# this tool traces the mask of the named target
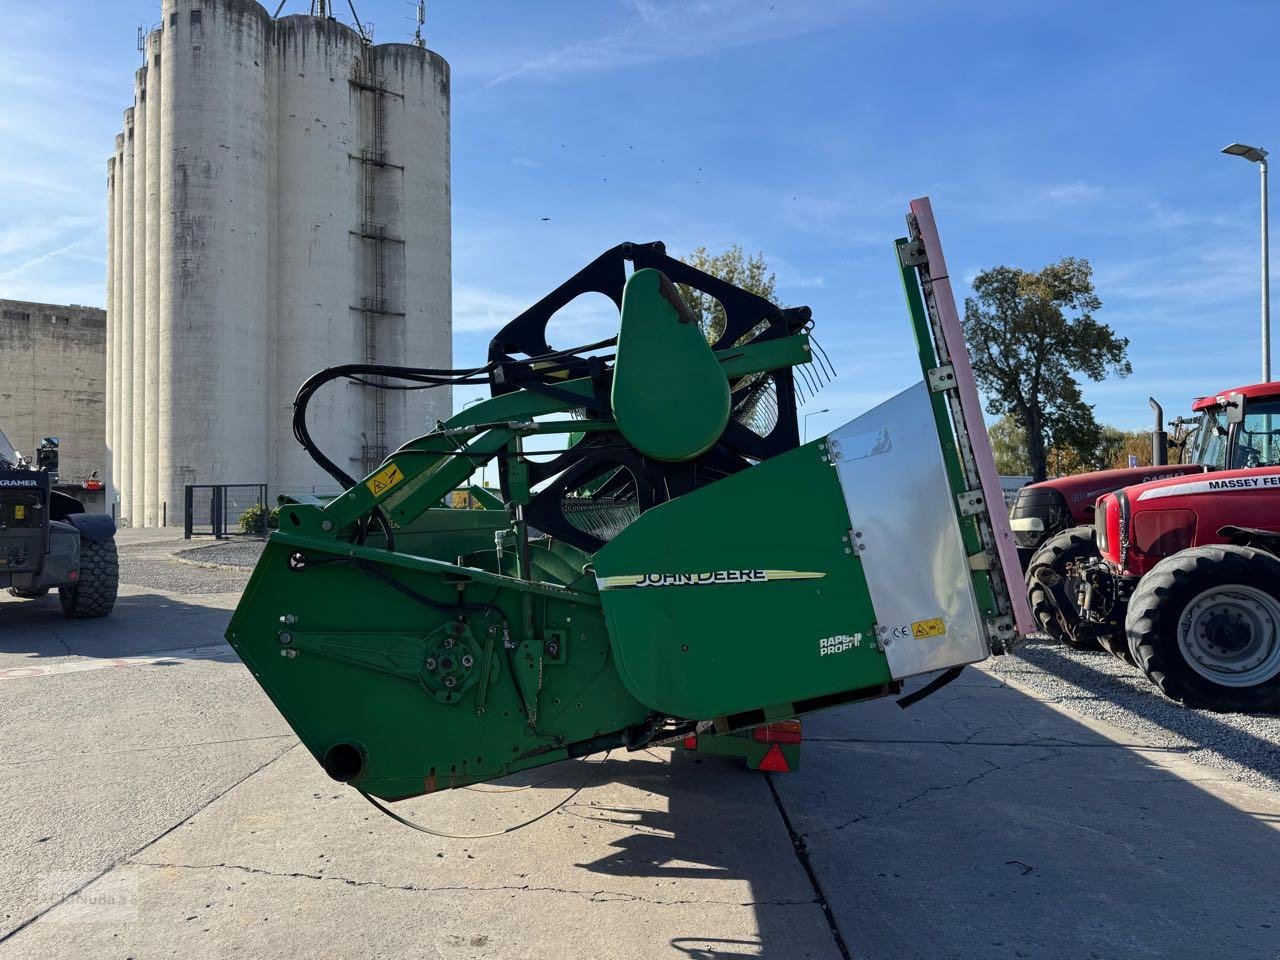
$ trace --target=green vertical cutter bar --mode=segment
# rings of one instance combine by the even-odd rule
[[[703,732],[745,730],[844,703],[896,693],[907,679],[972,663],[1010,646],[1022,620],[1000,548],[1002,499],[986,488],[980,467],[987,440],[979,412],[964,388],[964,347],[944,321],[945,278],[914,204],[910,236],[896,245],[924,380],[820,439],[800,444],[796,409],[832,371],[817,347],[808,308],[785,309],[668,257],[660,244],[624,244],[607,252],[502,329],[483,368],[448,371],[349,365],[320,372],[299,390],[294,427],[305,447],[345,488],[333,501],[287,501],[228,629],[228,640],[329,776],[372,796],[395,801],[613,747],[637,748]],[[326,383],[344,378],[417,387],[488,382],[491,396],[405,444],[365,478],[348,478],[309,440],[306,401]],[[618,336],[570,350],[547,343],[547,321],[585,292],[603,293],[619,306]],[[499,488],[468,499],[478,510],[442,507],[488,463],[498,472]],[[682,286],[715,299],[722,309],[714,334],[701,327],[682,299]]]

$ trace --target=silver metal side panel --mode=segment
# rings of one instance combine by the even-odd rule
[[[833,432],[828,439],[853,528],[852,542],[858,545],[888,664],[895,679],[986,659],[989,654],[973,590],[970,571],[926,387],[922,381]]]

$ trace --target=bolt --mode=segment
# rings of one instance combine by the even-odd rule
[[[858,544],[857,548],[859,552],[864,552],[867,548],[866,544]]]
[[[296,623],[297,617],[292,614],[285,614],[278,619],[282,623],[290,625]]]
[[[446,648],[452,648],[455,644],[455,640],[451,637],[446,637],[444,640],[442,645]]]
[[[437,665],[436,659],[433,657],[428,657],[425,662],[425,668],[428,670],[435,670]]]
[[[333,524],[331,520],[325,519],[327,520],[322,521],[321,526],[322,530],[329,531],[333,529]]]
[[[451,676],[444,677],[444,684],[447,688],[451,688],[455,686],[457,682],[455,678]]]
[[[544,648],[547,655],[552,658],[556,658],[559,656],[560,648],[558,642],[554,641],[548,641]]]
[[[281,655],[286,658],[291,659],[296,658],[297,654],[297,651],[293,649],[285,649],[281,651]]]
[[[474,663],[474,658],[469,654],[463,656],[461,660],[462,666],[466,669],[470,669]]]
[[[287,644],[291,643],[293,638],[289,632],[280,632],[278,636],[279,642],[282,644]]]

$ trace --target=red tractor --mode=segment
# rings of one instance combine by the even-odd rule
[[[1183,445],[1184,463],[1165,464],[1167,436],[1162,429],[1163,412],[1153,398],[1150,402],[1156,413],[1156,428],[1153,434],[1153,466],[1100,471],[1048,480],[1022,488],[1011,508],[1011,525],[1026,574],[1029,602],[1041,631],[1071,646],[1091,649],[1108,645],[1107,639],[1073,629],[1078,615],[1069,608],[1069,600],[1078,594],[1077,572],[1080,562],[1095,556],[1094,513],[1098,497],[1133,485],[1170,477],[1252,466],[1257,458],[1250,450],[1238,446],[1239,436],[1232,432],[1229,414],[1233,396],[1248,397],[1255,407],[1280,410],[1280,382],[1254,385],[1196,400],[1192,408],[1194,416],[1175,421],[1183,430],[1190,426]],[[1053,604],[1036,572],[1044,568],[1069,582]],[[1127,649],[1122,641],[1116,649]]]
[[[1044,543],[1028,567],[1029,594],[1039,622],[1050,633],[1078,647],[1097,643],[1139,666],[1166,695],[1189,706],[1228,711],[1280,710],[1280,384],[1273,383],[1247,387],[1196,402],[1201,419],[1190,442],[1197,473],[1141,482],[1100,496],[1094,508],[1095,525],[1067,530]]]

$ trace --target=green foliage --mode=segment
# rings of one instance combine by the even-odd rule
[[[265,534],[268,529],[278,529],[279,508],[265,510],[262,506],[255,504],[244,511],[240,516],[238,522],[240,532],[246,534]]]
[[[1124,377],[1132,371],[1126,354],[1129,341],[1092,316],[1102,305],[1093,287],[1091,266],[1087,259],[1067,257],[1036,272],[1001,266],[981,272],[972,283],[975,296],[966,299],[964,324],[975,377],[988,399],[987,412],[999,416],[1011,415],[1024,433],[1029,471],[1037,481],[1047,476],[1047,450],[1072,451],[1082,460],[1091,459],[1103,438],[1091,406],[1084,402],[1077,374],[1098,382],[1113,374]]]
[[[1029,475],[1030,467],[1026,446],[1026,437],[1019,424],[1013,417],[1007,415],[1002,417],[989,427],[988,432],[997,468],[1001,475],[1010,476],[1022,476]]]
[[[774,302],[775,298],[776,276],[770,271],[762,253],[758,252],[750,256],[745,255],[740,245],[736,244],[718,255],[710,255],[705,247],[699,247],[683,258],[686,263],[702,271]],[[709,342],[716,343],[723,334],[726,321],[723,309],[713,297],[682,284],[678,290],[696,317]]]

